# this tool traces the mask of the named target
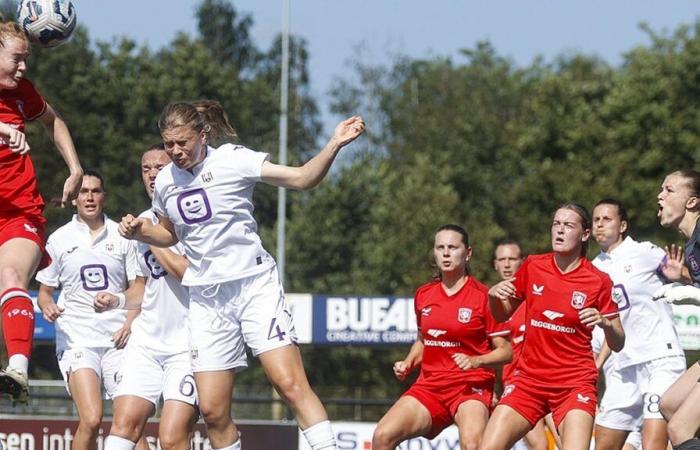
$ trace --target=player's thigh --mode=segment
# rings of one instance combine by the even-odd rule
[[[430,431],[432,422],[429,410],[417,399],[411,396],[402,396],[398,400],[380,420],[374,432],[373,441],[377,440],[385,441],[400,442],[412,437],[425,435]]]
[[[210,419],[220,419],[226,415],[230,416],[231,404],[235,375],[233,370],[229,369],[227,370],[195,372],[194,377],[199,398],[200,409],[205,420]]]
[[[588,450],[590,446],[590,441],[592,436],[594,417],[587,411],[579,409],[571,409],[565,415],[559,426],[563,447],[568,450]]]
[[[483,435],[481,450],[505,450],[510,449],[513,445],[530,431],[533,425],[521,413],[510,406],[503,404],[498,404],[494,410],[488,422]]]
[[[112,426],[109,433],[135,442],[138,440],[149,417],[153,415],[155,411],[155,404],[141,397],[130,395],[120,395],[115,398],[113,402],[113,415]]]
[[[596,423],[595,428],[595,450],[618,450],[622,448],[630,431],[626,430],[609,428],[605,426]]]
[[[481,441],[489,416],[489,411],[486,405],[480,401],[476,400],[468,400],[459,405],[454,420],[459,430],[460,442],[477,444]]]
[[[101,420],[103,409],[99,375],[93,369],[87,368],[79,368],[71,372],[68,380],[71,396],[77,408],[81,421],[85,421],[94,425]]]
[[[11,287],[19,287],[26,288],[32,276],[40,263],[43,253],[42,248],[34,241],[24,238],[14,238],[0,244],[0,293],[5,290]]]
[[[170,444],[174,446],[181,442],[189,440],[189,435],[192,431],[196,422],[196,415],[197,413],[195,405],[177,400],[170,399],[164,402],[159,425],[159,436],[164,436],[171,440]]]
[[[544,423],[544,419],[540,419],[530,431],[525,435],[524,439],[529,450],[548,450],[548,441],[547,437]]]
[[[660,404],[660,409],[668,421],[686,398],[690,392],[698,383],[700,376],[700,363],[694,363],[674,382],[662,396]]]

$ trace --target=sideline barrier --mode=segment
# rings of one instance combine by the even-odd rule
[[[0,441],[6,450],[70,450],[73,437],[79,421],[74,418],[62,418],[27,416],[0,415]],[[268,421],[236,421],[237,427],[241,433],[243,446],[247,450],[298,450],[298,427],[294,422],[284,423]],[[197,423],[191,445],[191,450],[211,450],[204,425]],[[151,450],[160,450],[160,445],[157,437],[158,427],[158,422],[148,422],[145,432]],[[103,421],[99,431],[97,443],[97,450],[104,450],[104,439],[109,431],[111,421]]]

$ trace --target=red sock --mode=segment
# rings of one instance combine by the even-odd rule
[[[0,294],[0,302],[2,314],[2,321],[5,343],[7,350],[9,356],[20,354],[30,358],[33,340],[34,326],[34,312],[31,298],[26,290],[19,288],[11,288]]]

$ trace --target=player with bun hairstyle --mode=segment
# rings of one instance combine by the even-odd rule
[[[192,104],[202,116],[210,128],[208,139],[211,145],[217,147],[225,143],[232,143],[237,142],[239,138],[236,132],[230,124],[228,117],[222,106],[218,101],[212,100],[200,100],[192,102]]]
[[[674,282],[663,286],[654,295],[655,299],[669,303],[700,305],[700,227],[697,222],[700,218],[700,172],[694,170],[686,169],[673,172],[666,176],[657,197],[659,223],[664,227],[676,228],[687,241],[684,250],[675,247],[667,248],[667,265],[664,269],[664,276]],[[668,421],[668,435],[674,449],[691,450],[700,449],[700,440],[695,436],[700,424],[700,362],[696,362],[663,394],[660,405],[661,412]]]
[[[434,235],[433,257],[438,269],[438,279],[423,285],[416,290],[414,306],[418,328],[417,339],[405,359],[394,364],[394,374],[400,381],[420,365],[420,375],[416,381],[379,421],[372,438],[372,450],[393,450],[401,441],[420,435],[432,439],[453,422],[459,429],[460,449],[477,448],[489,417],[495,378],[494,368],[512,359],[512,351],[507,339],[508,331],[494,320],[488,308],[488,288],[469,275],[467,265],[472,253],[466,230],[457,225],[442,225]]]
[[[269,380],[294,413],[298,424],[313,450],[336,449],[335,439],[324,407],[309,385],[298,348],[292,318],[286,303],[274,260],[262,246],[253,215],[252,193],[257,182],[293,189],[306,190],[315,187],[324,177],[340,150],[364,132],[365,126],[361,117],[352,117],[340,123],[325,148],[301,167],[277,165],[268,161],[269,155],[229,143],[216,149],[208,146],[210,133],[217,136],[222,132],[219,123],[207,123],[208,112],[201,114],[192,103],[177,102],[166,106],[159,120],[159,127],[165,148],[173,163],[162,170],[156,179],[153,204],[158,223],[128,215],[121,220],[120,231],[126,237],[163,248],[182,242],[189,265],[182,280],[190,295],[190,351],[202,416],[206,424],[212,449],[241,449],[241,440],[231,417],[231,398],[236,370],[246,367],[246,344],[259,359]]]
[[[50,261],[45,251],[45,220],[43,216],[44,202],[39,192],[34,167],[28,153],[31,148],[25,137],[25,122],[36,120],[43,125],[68,167],[70,174],[64,183],[61,204],[64,208],[76,197],[81,185],[82,170],[67,125],[54,109],[24,76],[27,69],[27,60],[30,50],[27,38],[17,23],[1,21],[0,26],[0,305],[5,346],[9,357],[8,369],[0,372],[0,392],[10,394],[14,402],[25,402],[28,391],[28,362],[31,354],[34,326],[34,311],[30,295],[27,291],[30,281],[36,270],[45,267]]]
[[[612,299],[612,283],[608,275],[598,270],[585,257],[591,230],[591,217],[584,207],[574,203],[567,203],[556,209],[551,226],[552,253],[528,256],[513,278],[501,281],[489,290],[491,310],[497,320],[504,321],[524,302],[527,333],[516,367],[517,372],[509,381],[485,431],[481,450],[506,450],[527,433],[546,413],[551,411],[565,449],[589,449],[596,407],[596,388],[598,371],[594,363],[591,347],[592,328],[597,325],[603,328],[608,346],[618,352],[624,345],[625,336],[618,316],[617,306]]]

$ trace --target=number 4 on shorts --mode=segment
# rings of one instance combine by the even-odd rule
[[[270,340],[274,338],[278,338],[281,341],[283,341],[286,335],[286,332],[282,331],[282,330],[279,325],[276,324],[276,318],[272,318],[268,334],[268,340]],[[277,334],[273,334],[273,329],[275,333]]]

